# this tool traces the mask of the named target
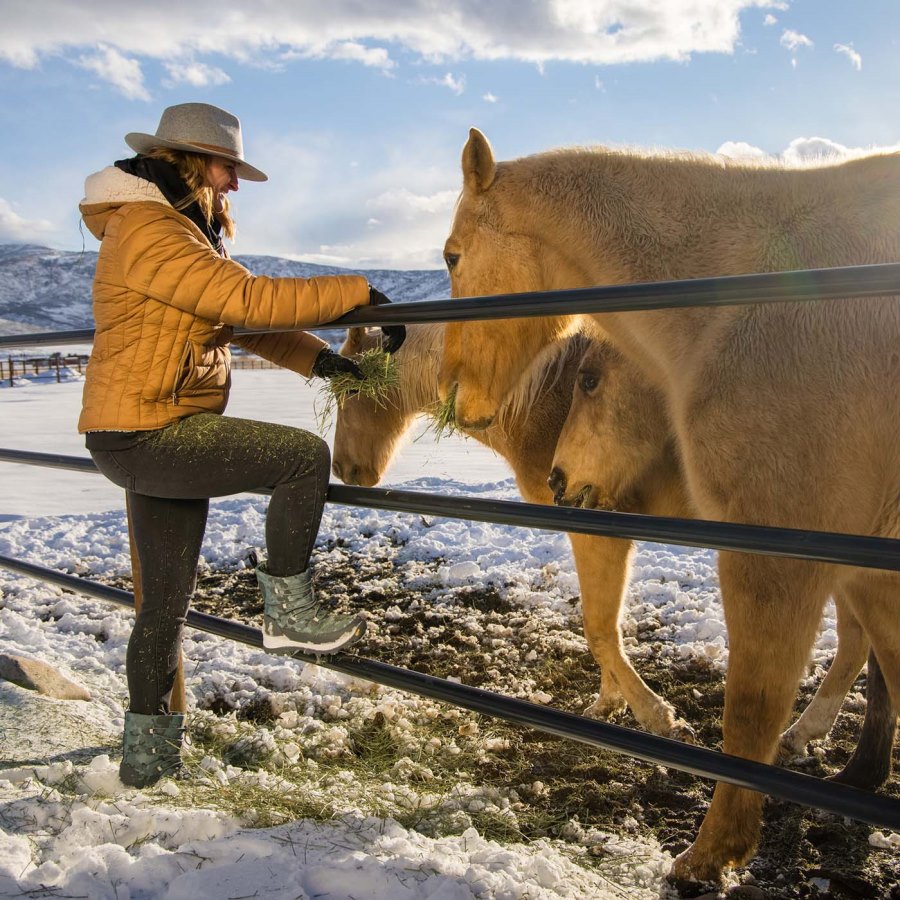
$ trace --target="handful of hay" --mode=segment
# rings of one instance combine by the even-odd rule
[[[427,414],[431,420],[431,424],[428,430],[434,434],[435,441],[446,435],[451,436],[459,431],[455,416],[456,387],[448,396],[445,401],[436,403],[427,409]]]
[[[395,404],[395,400],[391,395],[399,386],[399,371],[393,356],[378,348],[372,348],[356,356],[355,360],[364,375],[363,380],[357,379],[348,373],[340,373],[330,378],[323,379],[320,388],[321,405],[316,402],[316,413],[319,430],[324,433],[332,420],[336,410],[341,408],[349,397],[356,396],[374,400],[377,405],[384,407]]]

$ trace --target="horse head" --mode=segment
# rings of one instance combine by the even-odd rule
[[[490,145],[484,135],[473,127],[462,153],[463,186],[444,253],[454,298],[537,291],[563,287],[584,286],[586,280],[530,221],[528,198],[516,176],[514,163],[496,163]],[[440,386],[442,400],[455,393],[455,418],[460,427],[472,430],[486,429],[494,420],[501,405],[543,347],[575,330],[577,323],[575,317],[549,316],[542,318],[454,323],[446,325]]]
[[[398,369],[399,383],[390,393],[377,399],[359,394],[348,397],[339,405],[337,413],[332,468],[333,474],[347,484],[371,487],[380,481],[399,447],[402,438],[412,425],[418,413],[437,401],[436,371],[443,326],[408,326],[406,342],[393,357]],[[379,329],[350,328],[347,337],[340,350],[341,355],[352,357],[381,346]]]
[[[558,505],[627,510],[633,509],[645,493],[648,473],[670,461],[672,446],[671,430],[662,397],[633,366],[606,342],[593,340],[583,355],[575,379],[571,406],[558,440],[548,483]]]

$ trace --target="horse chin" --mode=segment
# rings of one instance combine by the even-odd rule
[[[471,420],[466,418],[462,418],[457,415],[455,420],[458,427],[466,431],[475,432],[486,431],[493,423],[495,417],[489,416]]]

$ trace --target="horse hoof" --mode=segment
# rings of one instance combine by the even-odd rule
[[[663,735],[685,743],[692,744],[696,744],[696,734],[693,728],[685,721],[681,719],[676,719],[673,724],[668,733]]]
[[[605,700],[601,694],[596,701],[584,709],[582,715],[586,717],[601,720],[607,720],[616,714],[623,711],[627,708],[627,704],[622,697],[615,697]]]
[[[695,859],[696,855],[693,845],[677,856],[667,877],[667,881],[676,888],[681,897],[696,897],[701,895],[718,891],[724,884],[723,873],[720,867],[708,861],[704,862]]]
[[[778,748],[777,761],[780,765],[784,765],[792,760],[807,756],[807,741],[788,730],[781,737]]]

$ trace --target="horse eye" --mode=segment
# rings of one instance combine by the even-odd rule
[[[596,374],[589,372],[579,373],[578,380],[580,389],[586,393],[590,393],[598,386],[599,380]]]
[[[444,256],[444,257],[447,268],[452,271],[458,263],[460,258],[459,254],[447,253]]]

